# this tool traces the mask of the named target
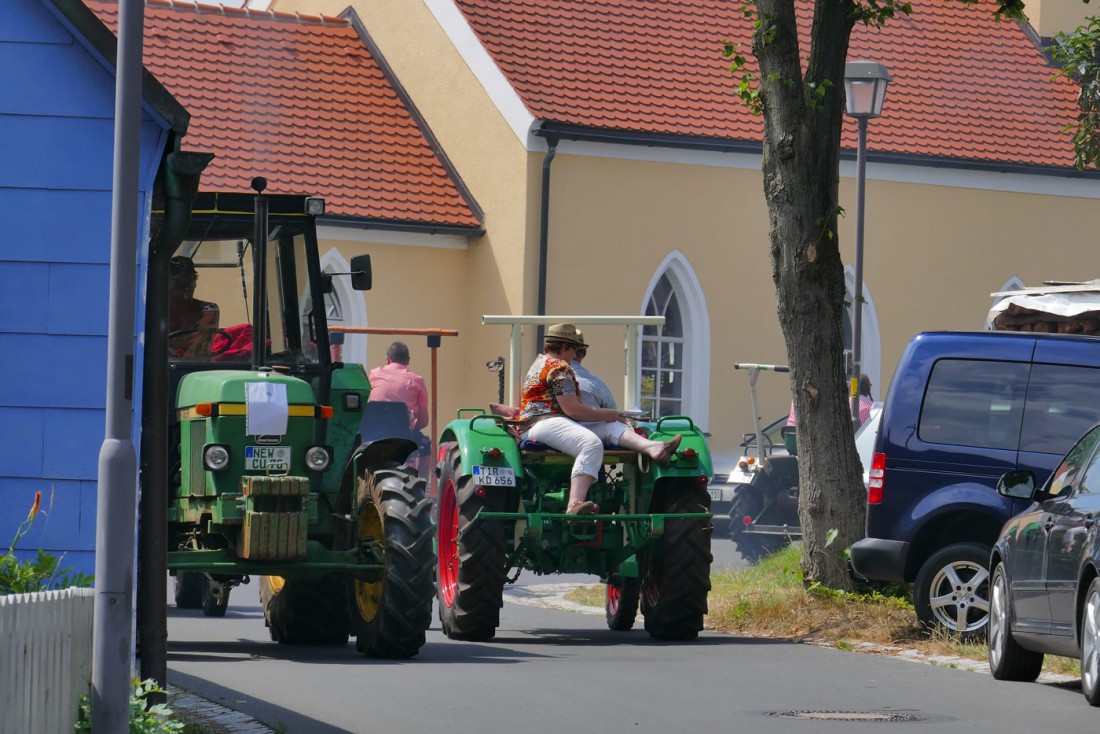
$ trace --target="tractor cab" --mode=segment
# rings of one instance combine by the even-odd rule
[[[314,215],[323,211],[323,200],[311,197],[278,195],[258,197],[229,194],[198,195],[188,231],[169,263],[167,290],[169,327],[168,350],[172,373],[179,374],[205,369],[247,366],[252,369],[267,367],[308,378],[331,371],[326,312],[332,277],[320,271]],[[369,256],[356,258],[355,279],[370,286]],[[258,198],[263,210],[254,212]]]

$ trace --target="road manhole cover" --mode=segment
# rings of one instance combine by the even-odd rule
[[[786,718],[854,722],[858,721],[877,722],[894,722],[917,721],[923,720],[922,716],[913,713],[880,711],[861,712],[857,711],[784,711],[770,713],[771,716]]]

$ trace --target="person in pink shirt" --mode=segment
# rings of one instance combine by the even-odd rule
[[[382,401],[403,402],[408,407],[409,417],[409,426],[420,447],[421,455],[425,450],[425,446],[430,452],[430,440],[420,431],[428,425],[429,418],[427,389],[423,377],[407,368],[411,357],[406,343],[395,341],[387,348],[385,365],[371,369],[369,375],[371,389],[369,401]]]

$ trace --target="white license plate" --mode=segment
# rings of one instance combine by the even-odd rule
[[[715,489],[708,489],[711,499],[720,501],[722,498],[722,494],[721,490]]]
[[[291,455],[291,447],[279,446],[247,446],[245,453],[245,470],[278,471],[288,471],[290,467]]]
[[[473,466],[473,477],[477,483],[484,486],[501,486],[512,487],[516,486],[514,470],[509,467]]]

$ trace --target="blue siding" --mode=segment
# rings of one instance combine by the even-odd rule
[[[4,0],[4,20],[0,25],[0,67],[8,72],[0,89],[0,228],[6,235],[0,239],[0,354],[8,355],[0,369],[0,508],[0,547],[11,543],[37,492],[43,492],[43,510],[16,548],[22,557],[32,557],[37,548],[65,558],[62,564],[89,575],[94,570],[98,456],[104,438],[113,148],[114,72],[44,0]],[[169,134],[165,123],[145,108],[142,115],[138,266],[144,272],[151,187]],[[143,322],[142,288],[137,289],[136,330]],[[135,399],[141,395],[140,371],[135,381]]]
[[[102,409],[105,404],[106,361],[107,337],[63,336],[59,337],[43,334],[0,334],[0,354],[21,355],[18,359],[7,359],[2,369],[3,378],[0,382],[0,407]],[[98,440],[102,441],[104,433],[101,426]]]
[[[59,262],[108,263],[110,254],[110,227],[111,193],[108,182],[104,190],[88,191],[28,189],[0,189],[0,230],[6,234],[0,244],[0,260]]]
[[[0,407],[0,465],[4,474],[11,477],[37,478],[42,476],[44,439],[44,428],[45,412],[38,409]],[[8,538],[0,532],[0,549]],[[18,507],[4,503],[3,507]]]

